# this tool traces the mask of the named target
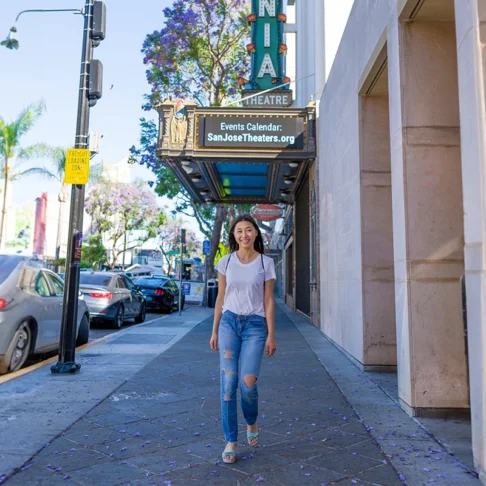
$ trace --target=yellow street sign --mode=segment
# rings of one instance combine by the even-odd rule
[[[66,153],[66,157],[65,176],[64,183],[69,184],[82,185],[87,184],[89,177],[90,153],[89,149],[68,149]]]

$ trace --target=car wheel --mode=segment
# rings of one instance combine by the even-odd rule
[[[90,324],[89,319],[84,315],[81,320],[78,332],[78,334],[76,342],[76,347],[81,346],[87,344],[89,340]]]
[[[145,321],[146,315],[146,305],[147,304],[143,303],[139,314],[136,318],[135,316],[135,322],[138,324],[142,323]]]
[[[112,327],[115,329],[121,329],[123,325],[124,321],[124,308],[122,304],[121,304],[118,309],[116,314],[112,322]]]
[[[32,341],[32,331],[27,321],[21,322],[21,324],[15,334],[7,352],[2,363],[0,363],[0,374],[16,371],[23,366],[30,352]]]

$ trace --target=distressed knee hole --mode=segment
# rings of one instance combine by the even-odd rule
[[[231,395],[229,394],[224,394],[224,401],[230,401],[231,399]]]
[[[238,373],[234,372],[225,370],[223,370],[223,374],[231,375],[235,375]]]
[[[244,376],[243,380],[246,386],[248,387],[252,387],[256,384],[257,380],[257,379],[256,375],[248,374]]]
[[[224,358],[227,359],[232,359],[233,357],[234,351],[228,350],[226,350],[224,354]]]

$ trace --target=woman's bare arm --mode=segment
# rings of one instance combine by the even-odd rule
[[[215,312],[214,316],[212,333],[210,341],[210,346],[214,351],[218,350],[217,339],[219,326],[220,322],[223,312],[223,308],[226,286],[226,277],[222,274],[218,272],[218,294],[215,305]]]
[[[265,282],[264,306],[265,306],[265,315],[267,323],[268,334],[267,338],[266,347],[267,356],[269,357],[273,355],[276,351],[275,328],[275,312],[274,289],[275,280],[272,279]]]

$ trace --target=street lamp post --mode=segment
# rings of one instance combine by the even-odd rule
[[[75,352],[77,313],[78,308],[79,276],[82,239],[83,212],[84,208],[85,185],[72,185],[67,254],[66,263],[65,287],[64,291],[59,353],[59,359],[56,364],[51,367],[51,372],[55,374],[64,373],[74,373],[79,371],[81,365],[75,362]],[[77,113],[75,148],[88,148],[89,122],[90,107],[88,94],[89,88],[89,64],[92,58],[93,45],[91,35],[93,24],[93,8],[94,0],[86,0],[84,16],[84,26]]]
[[[74,184],[72,187],[65,283],[58,362],[50,368],[53,374],[68,373],[75,373],[79,371],[81,365],[75,362],[75,351],[79,282],[85,188],[84,184]],[[16,20],[24,13],[45,12],[72,12],[84,15],[84,25],[78,103],[75,143],[75,149],[87,149],[89,132],[89,107],[96,105],[96,100],[101,97],[101,85],[102,67],[100,62],[92,59],[92,50],[105,38],[105,7],[102,2],[93,0],[85,0],[84,10],[74,9],[36,10],[21,11]],[[0,44],[12,49],[18,49],[18,42],[15,36],[17,30],[15,26],[11,29],[8,38]]]

